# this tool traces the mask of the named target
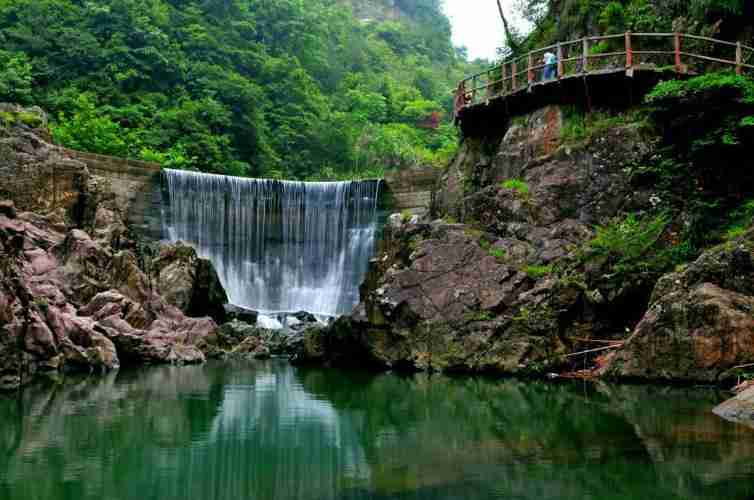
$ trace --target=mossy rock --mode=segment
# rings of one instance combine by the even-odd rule
[[[5,126],[11,126],[15,124],[17,120],[16,115],[13,113],[4,111],[0,111],[0,125]]]
[[[40,128],[44,126],[45,122],[44,118],[37,114],[32,112],[19,112],[16,117],[19,122],[30,127],[35,128]]]

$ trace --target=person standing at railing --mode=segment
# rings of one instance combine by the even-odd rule
[[[466,89],[465,82],[462,81],[456,90],[454,100],[454,122],[456,125],[459,121],[459,117],[461,110],[472,100],[468,93]]]
[[[544,67],[544,81],[550,80],[555,78],[556,74],[557,61],[557,57],[553,52],[547,51],[544,55],[543,59]]]

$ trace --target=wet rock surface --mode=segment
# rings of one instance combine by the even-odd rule
[[[273,356],[298,357],[302,351],[306,333],[313,328],[318,328],[316,320],[312,315],[312,322],[296,320],[295,326],[276,329],[270,329],[236,320],[231,321],[220,326],[213,335],[206,338],[202,344],[202,348],[211,358],[225,359],[229,358],[254,359],[265,359]]]

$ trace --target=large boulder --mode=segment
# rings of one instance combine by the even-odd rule
[[[721,382],[734,376],[733,368],[754,362],[754,253],[754,230],[738,240],[707,251],[696,261],[680,272],[672,273],[661,278],[655,288],[649,309],[623,349],[615,355],[607,369],[608,375],[631,378],[715,382]]]
[[[430,224],[406,224],[398,230],[389,230],[390,249],[374,260],[362,294],[362,302],[348,320],[340,320],[326,330],[324,337],[316,330],[305,336],[305,345],[313,352],[300,354],[301,359],[317,357],[324,348],[330,361],[368,360],[381,366],[415,370],[513,373],[526,373],[543,370],[551,357],[563,349],[557,335],[557,317],[575,301],[575,296],[554,280],[530,275],[487,240],[487,236],[466,226],[437,222]]]
[[[175,244],[162,246],[158,257],[153,264],[153,272],[156,277],[157,289],[170,304],[177,307],[190,316],[198,317],[209,316],[213,318],[219,323],[225,322],[226,316],[225,306],[228,301],[227,295],[212,264],[209,260],[199,258],[194,248],[181,242]]]

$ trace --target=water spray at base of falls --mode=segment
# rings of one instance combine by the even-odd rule
[[[251,179],[165,169],[169,207],[163,217],[164,231],[171,242],[182,241],[195,247],[199,255],[212,261],[232,304],[266,313],[305,311],[323,316],[335,316],[350,313],[359,300],[359,287],[367,271],[368,262],[374,251],[380,181],[326,182],[304,182]]]

